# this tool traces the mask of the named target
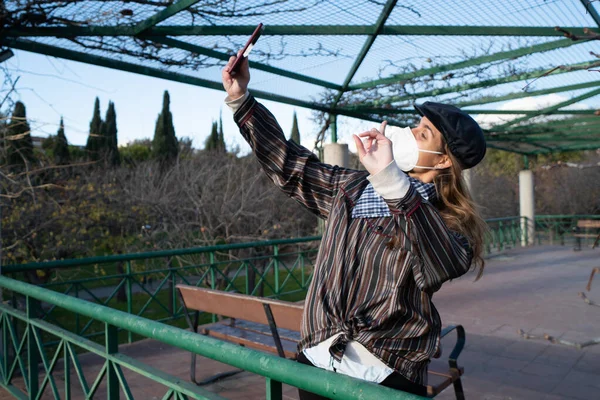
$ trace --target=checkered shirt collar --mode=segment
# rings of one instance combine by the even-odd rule
[[[366,218],[387,217],[392,215],[387,204],[382,197],[378,195],[370,183],[364,190],[352,211],[352,218]],[[435,185],[432,183],[425,183],[417,179],[410,177],[408,177],[412,186],[416,189],[425,200],[431,201],[435,199],[436,195]]]

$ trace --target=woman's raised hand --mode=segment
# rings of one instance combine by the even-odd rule
[[[385,129],[388,121],[384,121],[381,125],[379,132],[375,127],[371,131],[364,132],[358,135],[353,135],[360,160],[370,174],[373,175],[379,172],[389,165],[393,160],[392,143],[385,135]]]
[[[244,58],[237,72],[227,72],[229,66],[233,64],[236,57],[231,56],[227,65],[222,72],[222,79],[223,85],[229,97],[233,100],[242,97],[246,92],[250,78],[248,58]]]

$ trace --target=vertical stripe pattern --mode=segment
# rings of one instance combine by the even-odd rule
[[[342,333],[330,348],[330,353],[337,358],[343,354],[346,343],[352,340],[359,342],[378,358],[411,381],[425,385],[429,359],[440,356],[441,319],[432,302],[432,295],[446,281],[467,273],[472,260],[472,252],[465,238],[449,230],[433,205],[421,197],[413,185],[403,199],[385,200],[392,216],[371,218],[352,218],[352,211],[368,183],[368,172],[346,169],[321,163],[312,152],[286,139],[276,120],[266,108],[250,95],[234,115],[242,134],[251,147],[266,174],[281,190],[327,222],[316,261],[314,274],[306,298],[299,351],[318,344],[337,333]],[[401,245],[394,249],[386,246],[392,237],[399,237]]]

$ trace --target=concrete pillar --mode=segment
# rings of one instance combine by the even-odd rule
[[[527,219],[521,221],[521,228],[523,233],[522,242],[523,246],[534,244],[535,234],[535,210],[534,187],[534,181],[533,172],[530,170],[523,170],[519,172],[519,191],[520,217],[526,217]]]
[[[333,143],[324,145],[323,153],[323,160],[326,164],[335,165],[340,166],[338,167],[348,168],[349,162],[349,152],[347,144]]]

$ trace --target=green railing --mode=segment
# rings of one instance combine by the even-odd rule
[[[88,399],[105,390],[108,400],[119,400],[121,391],[128,400],[136,397],[135,390],[131,389],[123,368],[165,386],[163,399],[224,399],[222,397],[119,353],[118,330],[128,331],[145,338],[154,339],[168,345],[219,361],[264,377],[266,381],[266,400],[282,400],[282,383],[335,399],[421,399],[416,396],[338,374],[300,364],[296,362],[249,349],[86,301],[50,290],[5,277],[0,277],[0,286],[4,292],[9,291],[23,298],[26,306],[24,312],[5,304],[0,305],[1,346],[0,385],[17,398],[40,399],[45,392],[58,399],[83,398]],[[93,318],[104,326],[104,345],[100,345],[49,323],[38,318],[42,305],[51,305],[77,315]],[[103,361],[102,367],[95,377],[88,381],[90,373],[85,374],[79,360],[78,348],[99,355]],[[57,384],[57,367],[60,363],[65,370],[60,371],[61,384]],[[54,337],[56,344],[50,348],[46,346],[50,336]],[[71,378],[71,367],[78,382]]]
[[[578,220],[583,219],[600,219],[600,215],[535,215],[535,242],[540,245],[543,244],[573,244],[574,240],[573,235]],[[486,220],[489,230],[489,234],[485,241],[487,254],[503,249],[520,246],[522,242],[528,243],[528,231],[522,228],[528,223],[528,218],[515,216],[516,217],[509,217],[489,219]]]
[[[114,382],[123,385],[123,377],[119,365],[153,377],[167,387],[165,398],[184,398],[190,390],[195,393],[191,398],[219,398],[208,394],[199,395],[196,386],[176,386],[157,371],[148,366],[136,367],[136,361],[111,353],[121,343],[154,336],[98,317],[110,310],[120,314],[120,318],[157,324],[163,329],[178,329],[160,323],[185,326],[182,306],[177,301],[175,284],[182,283],[249,294],[293,300],[302,299],[312,276],[312,268],[321,237],[303,238],[152,252],[5,266],[1,273],[17,280],[0,277],[7,302],[2,307],[2,351],[4,356],[0,364],[4,386],[11,392],[10,379],[19,373],[30,380],[36,367],[27,367],[40,360],[47,374],[42,378],[43,385],[52,385],[49,375],[61,354],[66,361],[70,358],[77,371],[75,344],[81,350],[104,355],[106,363],[102,373]],[[527,232],[521,228],[528,220],[524,217],[508,217],[487,220],[489,233],[486,243],[487,253],[519,246]],[[570,237],[578,219],[600,219],[598,215],[535,216],[537,243],[565,243],[565,239]],[[50,270],[53,275],[52,280],[36,290],[45,297],[34,297],[31,285],[16,281],[23,279],[23,274],[47,275]],[[66,298],[71,299],[77,307],[102,307],[101,315],[87,312],[73,312],[73,308],[63,306]],[[91,393],[93,387],[82,382],[83,392]],[[39,307],[32,299],[45,301],[44,307]],[[59,296],[60,301],[48,301],[48,296]],[[200,337],[202,343],[210,342],[213,347],[216,342]],[[278,377],[263,375],[270,379],[286,382]],[[44,351],[54,351],[53,355],[45,358]],[[205,315],[205,321],[210,322],[215,316]],[[9,352],[15,357],[10,363]],[[26,360],[18,354],[28,354]]]
[[[304,298],[310,279],[320,237],[303,238],[225,245],[89,258],[5,266],[2,270],[3,275],[23,279],[22,274],[33,273],[52,273],[56,275],[51,282],[40,285],[58,292],[124,311],[132,315],[142,316],[161,322],[185,326],[182,304],[178,304],[175,286],[180,283],[287,300],[300,300]],[[91,319],[85,319],[76,314],[74,318],[52,306],[44,312],[42,319],[75,333],[90,338],[104,334],[104,327]],[[131,343],[134,339],[129,330],[126,340]],[[14,305],[19,298],[12,298]]]
[[[574,245],[574,239],[573,234],[578,220],[583,219],[589,220],[592,219],[600,220],[600,215],[538,215],[535,217],[536,235],[536,242],[539,244],[545,243],[567,245]]]
[[[485,242],[486,253],[490,254],[495,251],[500,251],[510,247],[520,246],[523,238],[527,242],[527,230],[523,229],[523,225],[527,223],[527,217],[505,217],[485,220],[489,230]]]

